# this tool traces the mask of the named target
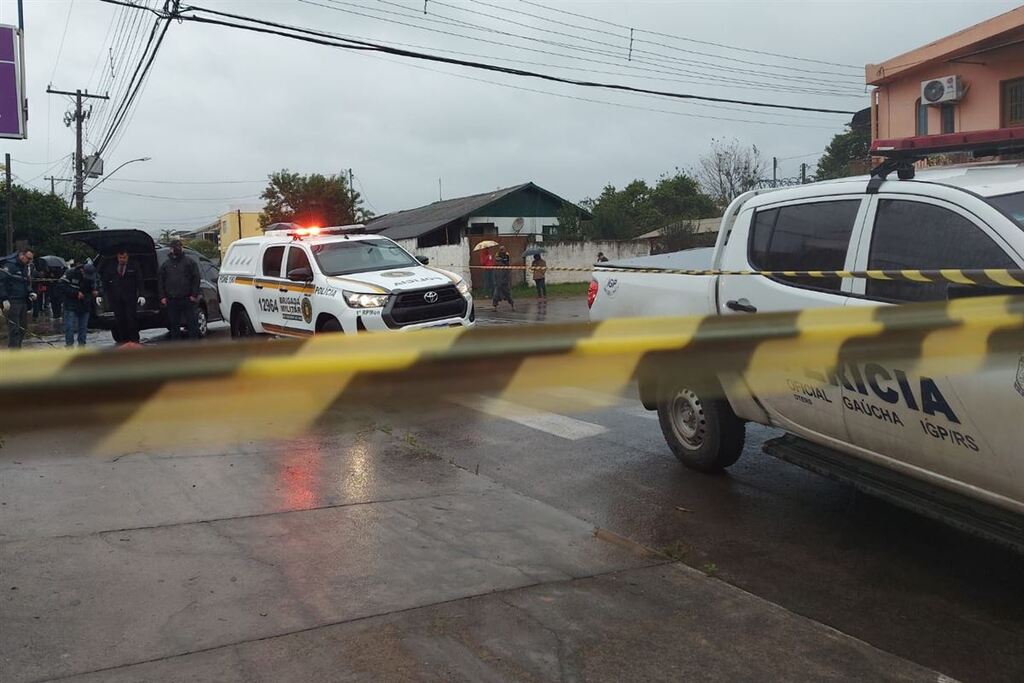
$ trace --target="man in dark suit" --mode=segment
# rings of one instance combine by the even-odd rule
[[[146,301],[142,295],[142,275],[136,266],[130,262],[127,247],[118,247],[117,252],[117,262],[107,269],[102,282],[104,296],[107,298],[108,309],[114,314],[116,338],[119,343],[139,343],[139,330],[136,309],[144,305]]]

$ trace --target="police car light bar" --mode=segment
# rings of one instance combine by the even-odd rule
[[[338,234],[348,234],[352,233],[365,232],[365,225],[359,224],[340,226],[321,227],[319,226],[301,226],[294,223],[290,224],[278,223],[271,226],[263,233],[267,236],[290,236],[296,239],[307,237],[314,237],[323,235]]]
[[[874,156],[896,159],[916,160],[930,154],[954,152],[973,152],[975,156],[989,156],[1016,151],[1024,151],[1024,128],[1001,128],[988,130],[876,140],[872,142],[870,152]]]

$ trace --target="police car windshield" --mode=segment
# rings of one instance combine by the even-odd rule
[[[314,245],[312,251],[321,271],[330,276],[419,265],[417,261],[413,260],[405,251],[393,243],[383,240],[374,240],[354,241],[340,241]]]
[[[1015,193],[987,198],[987,201],[995,206],[1017,223],[1020,228],[1024,229],[1024,191]]]

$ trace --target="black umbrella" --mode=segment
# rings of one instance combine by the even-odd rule
[[[541,254],[546,252],[546,249],[538,245],[531,245],[522,253],[522,258]]]
[[[54,255],[49,255],[38,258],[48,269],[67,269],[67,262],[62,258]]]

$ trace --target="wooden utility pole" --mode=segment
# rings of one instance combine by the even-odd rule
[[[48,94],[75,96],[75,112],[72,119],[76,127],[76,142],[74,184],[74,207],[80,209],[84,209],[84,199],[85,195],[84,186],[85,172],[83,154],[83,124],[90,114],[83,111],[82,103],[84,99],[110,99],[105,95],[95,95],[79,89],[73,92],[57,90],[47,88]]]
[[[5,204],[6,212],[5,222],[6,226],[6,249],[5,254],[13,253],[14,247],[13,214],[13,192],[11,162],[11,158],[9,153],[5,154],[6,198]]]

